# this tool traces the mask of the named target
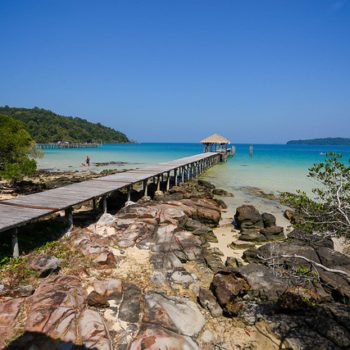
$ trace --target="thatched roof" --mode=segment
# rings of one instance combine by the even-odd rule
[[[202,144],[229,144],[230,142],[230,141],[222,136],[217,134],[214,134],[206,138],[201,141]]]

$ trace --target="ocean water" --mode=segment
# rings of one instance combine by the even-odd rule
[[[350,157],[350,147],[344,146],[273,145],[253,145],[253,155],[249,156],[249,144],[236,144],[236,155],[224,163],[218,164],[206,172],[205,176],[219,186],[232,191],[243,190],[248,187],[257,187],[266,192],[278,193],[284,191],[293,191],[300,189],[310,192],[317,184],[307,177],[308,169],[314,163],[324,161],[324,152],[341,152],[346,162]],[[104,145],[98,148],[81,149],[45,150],[44,157],[38,160],[39,168],[53,170],[71,170],[88,171],[87,167],[82,166],[88,154],[91,159],[91,171],[101,170],[105,168],[125,168],[129,169],[167,161],[203,152],[203,148],[200,144],[184,143],[142,143],[135,144]],[[123,162],[127,164],[102,167],[96,167],[93,163],[100,162]]]

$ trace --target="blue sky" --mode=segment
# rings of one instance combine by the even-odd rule
[[[350,0],[172,0],[145,0],[141,1],[127,0],[0,0],[0,105],[47,108],[61,114],[79,116],[117,128],[140,142],[153,141],[195,142],[214,132],[222,133],[234,142],[283,143],[289,139],[334,136],[350,137]]]

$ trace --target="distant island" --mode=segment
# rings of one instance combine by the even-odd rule
[[[345,145],[350,146],[350,138],[319,138],[317,139],[294,140],[291,140],[287,142],[287,144],[296,145]]]
[[[82,143],[129,143],[131,142],[125,134],[112,128],[103,125],[99,123],[93,123],[78,117],[70,117],[59,115],[49,110],[35,107],[30,109],[26,108],[18,108],[6,106],[0,106],[0,114],[9,116],[19,120],[25,123],[30,134],[37,143],[55,143],[60,141]]]

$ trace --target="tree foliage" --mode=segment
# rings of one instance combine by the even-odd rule
[[[28,132],[24,123],[8,116],[0,115],[0,178],[4,178],[10,180],[15,181],[23,177],[23,176],[33,174],[36,169],[36,161],[31,157],[35,143],[34,141]]]
[[[312,190],[314,195],[312,198],[302,191],[298,191],[294,194],[288,193],[283,193],[281,198],[284,203],[292,207],[295,211],[296,225],[308,231],[350,237],[350,170],[349,161],[342,161],[342,154],[328,153],[324,162],[316,164],[309,169],[309,177],[316,180],[320,185]]]
[[[67,117],[59,115],[47,110],[35,107],[31,109],[10,107],[6,106],[0,108],[0,114],[7,115],[17,119],[25,123],[31,136],[32,136],[37,143],[48,143],[60,141],[77,142],[81,143],[90,142],[117,143],[125,143],[130,142],[127,136],[122,133],[99,123],[92,123],[77,117]]]

